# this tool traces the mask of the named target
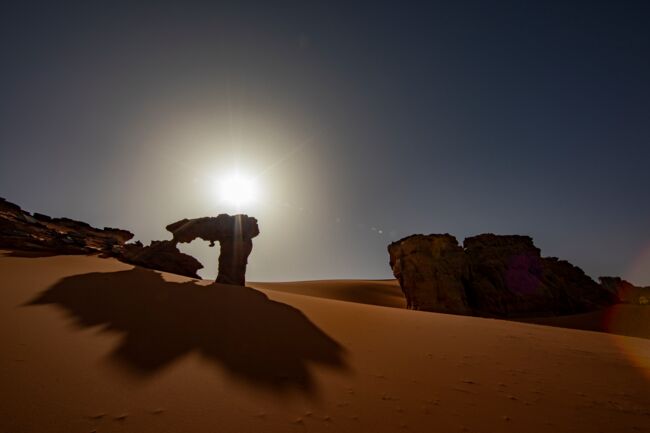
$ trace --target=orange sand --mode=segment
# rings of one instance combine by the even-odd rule
[[[342,291],[360,301],[365,290],[378,283],[337,282],[334,289],[321,287],[326,283],[288,283],[282,292],[276,283],[257,285],[261,290],[199,285],[186,278],[139,269],[110,259],[76,256],[30,257],[4,253],[0,258],[0,432],[158,432],[469,432],[650,432],[650,399],[649,384],[650,340],[646,339],[513,322],[421,312],[305,296],[309,294]]]
[[[247,285],[253,288],[271,290],[337,300],[366,304],[400,308],[406,308],[406,302],[397,280],[321,280],[319,281],[310,281],[271,283],[251,282]]]

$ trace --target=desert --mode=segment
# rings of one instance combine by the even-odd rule
[[[261,0],[2,0],[0,12],[0,433],[650,433],[650,1],[512,0],[413,1]]]

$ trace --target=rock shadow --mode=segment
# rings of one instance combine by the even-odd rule
[[[104,326],[106,330],[124,334],[124,338],[111,355],[111,359],[125,365],[139,376],[150,376],[182,357],[196,351],[206,359],[222,367],[233,376],[275,391],[299,390],[307,393],[315,391],[315,385],[308,364],[315,363],[341,370],[346,369],[343,347],[316,326],[299,310],[286,304],[270,300],[264,293],[247,287],[217,284],[199,285],[193,281],[181,283],[165,281],[159,273],[139,267],[132,270],[107,273],[89,273],[64,278],[27,305],[54,304],[66,310],[80,327]]]

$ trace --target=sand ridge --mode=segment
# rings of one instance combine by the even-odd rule
[[[373,305],[400,308],[406,308],[406,301],[397,280],[322,280],[287,282],[248,282],[249,287],[317,297]]]

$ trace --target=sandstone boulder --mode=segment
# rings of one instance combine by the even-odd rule
[[[477,236],[466,238],[463,244],[465,253],[471,267],[471,278],[465,285],[465,289],[468,295],[471,308],[476,314],[487,315],[509,316],[515,312],[521,312],[531,309],[536,309],[535,305],[548,295],[542,285],[542,265],[540,255],[540,250],[535,247],[530,237],[514,235],[510,236],[499,236],[491,234],[485,234]]]
[[[469,276],[469,268],[465,254],[454,236],[446,234],[424,236],[420,235],[411,236],[389,245],[390,264],[396,278],[398,279],[407,301],[407,307],[411,309],[433,311],[449,312],[461,314],[469,314],[470,310],[463,284]]]
[[[595,282],[580,269],[565,261],[543,257],[529,236],[485,234],[467,238],[461,248],[452,235],[414,235],[393,243],[388,247],[391,267],[403,290],[409,308],[432,311],[502,317],[566,314],[593,310],[616,302],[616,298],[607,290]]]

